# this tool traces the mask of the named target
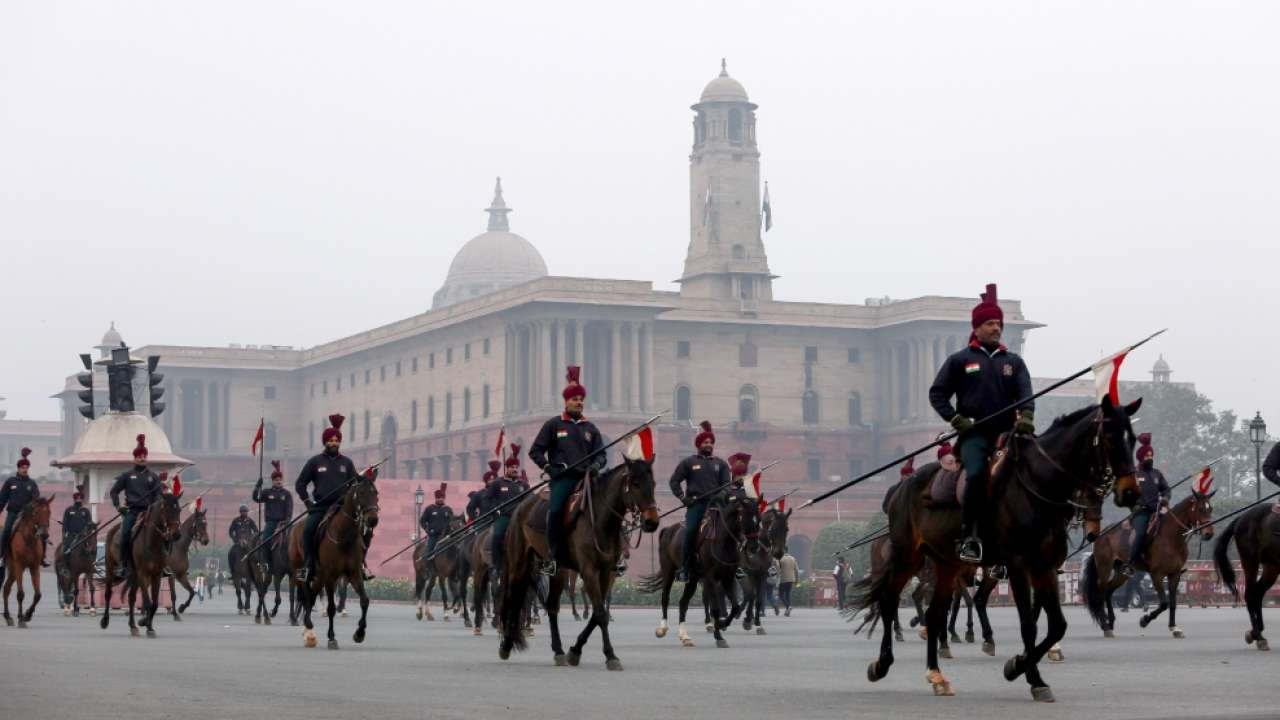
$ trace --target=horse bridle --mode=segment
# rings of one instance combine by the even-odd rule
[[[725,515],[723,506],[712,509],[719,518],[719,522],[727,534],[734,542],[737,551],[740,555],[744,549],[748,541],[752,539],[749,534],[737,535],[730,529],[724,516]],[[713,543],[709,549],[712,558],[723,565],[731,565],[733,561],[728,562],[716,556],[715,546]],[[744,511],[742,506],[739,502],[736,508],[736,514],[739,519],[739,524],[741,525]],[[757,541],[759,532],[755,533]]]
[[[629,464],[625,464],[622,469],[622,494],[624,510],[621,514],[610,505],[606,505],[606,509],[615,517],[622,521],[622,534],[624,545],[636,550],[643,538],[642,521],[643,508],[630,497],[631,487],[631,473]],[[600,548],[595,526],[593,492],[594,480],[589,476],[584,479],[584,491],[588,518],[592,528],[593,545],[598,553],[604,556],[605,552]],[[629,538],[633,529],[641,529],[640,533],[636,534],[635,544],[631,546]]]
[[[357,499],[353,499],[354,507],[350,516],[343,514],[355,524],[359,537],[363,537],[368,531],[368,522],[365,515],[371,511],[377,513],[381,512],[378,503],[366,507]],[[355,496],[361,483],[373,481],[359,480],[347,491]],[[336,545],[340,544],[338,540],[334,539],[326,529],[325,538]],[[345,495],[343,501],[345,505]]]

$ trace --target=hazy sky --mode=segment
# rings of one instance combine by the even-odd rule
[[[552,274],[644,279],[672,289],[688,242],[688,168],[693,104],[724,58],[757,104],[763,178],[770,182],[776,225],[766,239],[778,299],[860,303],[870,296],[973,295],[989,280],[1047,327],[1031,334],[1026,358],[1037,377],[1067,373],[1161,326],[1171,331],[1133,358],[1124,377],[1142,379],[1158,353],[1223,408],[1262,413],[1280,430],[1277,318],[1280,259],[1280,42],[1280,3],[1148,2],[648,2],[625,14],[602,3],[10,2],[0,3],[0,234],[4,257],[1,389],[10,417],[55,418],[52,394],[113,319],[130,343],[312,345],[427,310],[457,248],[484,229],[494,176],[502,175],[513,229],[538,245]]]

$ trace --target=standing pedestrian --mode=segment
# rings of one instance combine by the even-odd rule
[[[779,563],[779,591],[781,603],[785,609],[784,615],[789,617],[792,609],[791,597],[792,589],[798,578],[798,565],[796,559],[784,548],[784,554]]]
[[[846,584],[850,578],[851,570],[845,558],[840,556],[833,571],[833,577],[837,593],[837,600],[836,609],[840,610],[844,608],[846,600]]]
[[[780,612],[775,590],[778,584],[779,570],[779,565],[778,560],[772,559],[767,575],[766,582],[766,599],[768,603],[772,608],[776,617]]]

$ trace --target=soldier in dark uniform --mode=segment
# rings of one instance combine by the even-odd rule
[[[959,433],[958,446],[967,479],[962,506],[962,530],[957,552],[962,562],[979,563],[983,557],[978,525],[985,517],[987,462],[1000,434],[1012,430],[1025,434],[1034,434],[1033,403],[1027,402],[1017,411],[1007,411],[976,428],[974,423],[1032,395],[1031,378],[1024,361],[1000,342],[1003,331],[1003,313],[998,304],[996,284],[988,284],[981,302],[972,310],[971,323],[973,330],[969,345],[949,357],[939,371],[928,395],[934,410]]]
[[[698,530],[712,496],[716,494],[730,482],[730,471],[727,463],[713,455],[716,438],[709,421],[704,421],[700,424],[701,430],[693,440],[698,452],[682,460],[677,466],[670,479],[670,487],[673,493],[686,507],[683,549],[683,563],[677,574],[677,579],[688,582],[695,559],[695,543]]]
[[[426,532],[427,542],[426,553],[428,557],[433,552],[440,538],[448,534],[454,515],[452,509],[445,504],[447,484],[442,482],[440,486],[434,493],[434,504],[425,508],[419,519],[419,525]]]
[[[1262,468],[1264,477],[1276,485],[1280,485],[1280,443],[1276,443],[1272,448],[1267,455]]]
[[[5,523],[0,539],[0,562],[7,566],[12,534],[20,514],[29,503],[41,496],[38,486],[29,476],[31,448],[23,447],[20,452],[21,456],[16,465],[16,474],[7,479],[0,489],[0,510],[7,510]],[[44,568],[49,566],[47,561],[41,561]]]
[[[299,582],[308,582],[314,574],[318,542],[317,531],[320,523],[329,507],[341,501],[344,489],[357,477],[358,473],[351,459],[339,453],[342,437],[340,428],[345,419],[341,414],[329,415],[330,427],[323,430],[322,439],[325,448],[322,453],[312,457],[303,467],[295,483],[295,491],[307,508],[307,517],[304,527],[304,567],[298,571]],[[311,498],[307,488],[314,484],[315,500]]]
[[[291,493],[284,487],[284,477],[279,460],[272,460],[273,469],[271,475],[271,488],[264,490],[262,486],[262,478],[258,479],[252,494],[253,501],[264,506],[263,539],[271,538],[280,524],[290,521],[293,513],[293,502]],[[259,562],[264,565],[270,565],[271,547],[278,539],[264,544],[259,550]]]
[[[496,460],[489,460],[489,469],[482,477],[484,488],[468,493],[468,502],[464,511],[468,524],[486,514],[490,508],[485,500],[488,487],[497,476],[501,463]]]
[[[92,517],[88,508],[84,507],[82,493],[78,490],[73,493],[73,505],[65,509],[62,520],[62,542],[64,549],[68,546],[70,541],[74,541],[92,522]]]
[[[564,514],[569,498],[577,484],[588,474],[593,474],[604,468],[607,458],[602,451],[603,443],[599,430],[582,415],[587,389],[579,383],[580,367],[568,366],[566,378],[567,384],[563,390],[564,410],[562,414],[545,421],[529,451],[529,458],[549,476],[550,495],[547,520],[548,557],[540,564],[539,571],[546,575],[554,575],[557,570],[557,561],[562,558],[564,534]]]
[[[523,492],[524,488],[518,477],[518,470],[513,478],[509,473],[496,477],[485,489],[485,501],[489,509],[496,512],[490,548],[494,567],[499,569],[503,568],[505,534],[511,518],[518,504],[514,502],[506,502]]]
[[[740,500],[745,502],[752,498],[746,487],[747,475],[749,471],[749,464],[752,456],[747,453],[740,452],[730,456],[726,460],[730,468],[731,478],[730,486],[723,492],[727,500]]]
[[[507,479],[518,481],[523,490],[528,490],[529,486],[526,475],[521,467],[521,462],[519,456],[521,448],[519,444],[512,443],[510,446],[510,451],[504,463],[504,474]]]
[[[1162,472],[1154,467],[1154,451],[1150,443],[1152,438],[1151,433],[1143,433],[1138,436],[1139,446],[1135,453],[1139,466],[1136,473],[1137,480],[1140,490],[1140,496],[1134,507],[1130,522],[1135,533],[1127,566],[1121,569],[1126,575],[1133,575],[1136,567],[1145,562],[1144,554],[1147,543],[1147,532],[1152,515],[1157,512],[1163,512],[1171,496],[1171,490]]]
[[[237,535],[247,530],[251,536],[256,536],[258,531],[256,524],[248,515],[249,507],[245,504],[240,504],[238,511],[238,516],[233,519],[230,524],[228,530],[229,536],[234,543]]]
[[[137,445],[133,451],[134,468],[120,474],[116,479],[110,491],[112,505],[123,515],[119,535],[121,539],[121,561],[118,567],[117,577],[122,579],[127,577],[127,570],[132,562],[132,538],[134,526],[139,514],[150,506],[164,489],[157,475],[147,468],[148,451],[145,445],[145,435],[139,434],[137,438]],[[122,492],[125,496],[125,505],[121,508],[120,497]]]

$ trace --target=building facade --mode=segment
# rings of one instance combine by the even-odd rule
[[[319,435],[332,412],[346,415],[344,450],[361,463],[387,459],[386,476],[426,482],[479,480],[502,426],[513,440],[530,442],[542,420],[560,410],[565,365],[582,365],[589,416],[611,437],[661,412],[657,436],[660,506],[670,506],[664,482],[680,457],[691,452],[696,423],[706,418],[717,428],[720,454],[749,451],[760,464],[781,460],[764,481],[767,495],[797,488],[801,500],[931,439],[944,427],[928,405],[927,390],[942,359],[968,341],[970,311],[986,278],[975,278],[974,296],[872,300],[856,305],[777,300],[762,229],[757,106],[723,67],[694,105],[688,244],[678,291],[656,290],[651,282],[552,276],[534,244],[512,232],[501,181],[494,190],[486,231],[461,246],[428,312],[307,349],[276,346],[193,347],[152,344],[135,349],[137,356],[160,355],[167,408],[158,418],[177,452],[197,463],[183,478],[224,481],[257,479],[258,467],[248,448],[261,416],[267,421],[265,451],[295,469],[319,448]],[[843,519],[871,515],[885,486],[871,481],[841,496]],[[816,530],[835,519],[836,509],[821,505],[795,518],[797,554],[803,557]],[[1018,351],[1035,323],[1024,318],[1019,301],[1004,300],[1007,345]],[[80,427],[74,375],[63,390],[63,447],[72,447]]]

